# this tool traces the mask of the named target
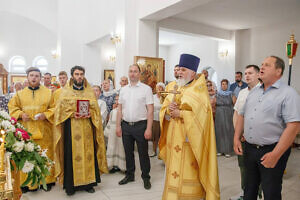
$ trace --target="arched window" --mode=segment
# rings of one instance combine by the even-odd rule
[[[25,73],[26,69],[26,61],[24,57],[22,56],[13,56],[9,61],[9,72],[14,73]]]
[[[42,73],[43,73],[47,72],[48,62],[43,56],[36,56],[38,57],[34,58],[32,66],[39,68]]]

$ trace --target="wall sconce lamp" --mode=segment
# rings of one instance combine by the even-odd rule
[[[115,34],[111,34],[111,38],[110,38],[112,43],[115,44],[122,42],[121,41],[121,37],[119,35]]]
[[[56,50],[52,50],[51,53],[52,57],[55,59],[59,56]]]
[[[224,49],[219,52],[219,56],[222,58],[224,58],[228,56],[228,50],[226,49]]]
[[[109,59],[111,63],[114,63],[116,59],[116,57],[114,56],[110,56]]]

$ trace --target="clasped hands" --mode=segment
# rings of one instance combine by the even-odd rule
[[[81,119],[90,118],[91,116],[89,111],[88,115],[81,115],[80,113],[76,112],[74,112],[73,115],[74,118],[77,119]]]
[[[169,112],[171,117],[174,118],[179,118],[180,116],[180,112],[179,107],[176,102],[172,102],[169,106]]]
[[[40,113],[38,114],[33,118],[36,120],[45,120],[46,118],[45,114],[44,113]],[[24,113],[21,115],[22,121],[26,122],[30,120],[30,116],[26,113]]]

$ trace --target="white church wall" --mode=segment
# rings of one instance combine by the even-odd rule
[[[6,12],[27,18],[46,27],[48,29],[54,32],[56,32],[57,28],[57,5],[58,5],[56,0],[28,0],[24,1],[16,0],[0,0],[0,12],[2,11]]]
[[[4,12],[0,11],[0,23],[1,27],[0,38],[0,62],[4,65],[7,70],[9,70],[9,59],[14,56],[17,55],[23,56],[25,58],[27,66],[31,66],[33,61],[35,57],[40,56],[44,56],[48,63],[48,71],[54,74],[59,68],[58,64],[58,60],[53,58],[51,54],[51,50],[56,49],[57,39],[56,34],[40,24],[32,20],[19,15],[14,14],[9,12]]]
[[[239,51],[240,56],[236,56],[236,62],[239,64],[236,66],[238,70],[244,71],[244,67],[249,64],[256,64],[260,66],[264,58],[270,55],[275,55],[280,57],[284,59],[286,67],[283,77],[283,79],[287,84],[288,76],[288,59],[286,55],[286,48],[285,46],[292,32],[295,34],[295,38],[299,44],[300,40],[300,24],[299,20],[297,20],[284,23],[269,25],[270,26],[259,27],[248,30],[237,31],[237,34],[239,37],[236,42],[236,46]],[[291,85],[300,93],[300,79],[297,78],[300,74],[300,57],[298,54],[293,60],[293,68],[292,72]],[[299,48],[298,53],[299,55]]]
[[[215,84],[219,85],[219,82],[224,78],[228,79],[230,82],[234,80],[234,53],[231,49],[232,55],[228,54],[228,56],[224,58],[220,58],[218,50],[219,50],[219,46],[225,45],[227,49],[232,45],[232,41],[222,42],[216,40],[210,39],[199,39],[192,43],[184,43],[172,45],[167,48],[160,46],[160,57],[166,58],[167,65],[166,66],[166,72],[165,76],[166,81],[170,81],[174,80],[173,73],[173,69],[176,64],[178,64],[181,53],[186,53],[195,55],[200,57],[200,64],[197,72],[201,72],[203,68],[210,66],[216,71],[218,78],[218,82]]]
[[[86,69],[86,75],[89,81],[98,84],[103,80],[103,70],[113,67],[106,63],[109,59],[106,55],[109,50],[105,44],[101,51],[101,49],[97,43],[95,47],[94,42],[102,38],[111,33],[122,34],[122,30],[120,30],[118,26],[124,14],[123,10],[125,5],[124,1],[115,0],[109,1],[104,1],[92,0],[87,2],[83,1],[63,0],[58,2],[58,7],[59,11],[58,15],[59,27],[59,34],[61,38],[61,63],[62,69],[66,69],[68,70],[75,65],[83,65]],[[124,41],[124,36],[120,38]]]
[[[174,77],[169,74],[173,74],[173,67],[175,66],[170,66],[169,61],[169,46],[163,45],[159,45],[159,56],[157,57],[162,58],[165,60],[165,80],[168,80],[170,76],[172,77],[171,81],[172,80],[174,79],[172,78]]]

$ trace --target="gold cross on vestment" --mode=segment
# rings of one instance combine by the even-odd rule
[[[174,148],[177,153],[182,150],[181,149],[179,146],[180,145],[176,145]]]
[[[194,160],[191,164],[192,167],[196,170],[198,170],[198,163],[195,161]]]
[[[158,92],[161,94],[173,94],[174,95],[172,101],[173,102],[175,102],[175,99],[177,94],[181,94],[181,92],[177,91],[178,89],[178,85],[177,84],[175,85],[174,86],[173,90],[167,91]]]
[[[172,174],[172,175],[174,178],[175,179],[180,176],[179,175],[175,170]]]

